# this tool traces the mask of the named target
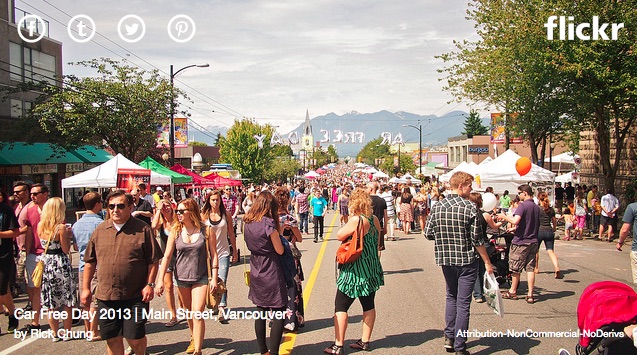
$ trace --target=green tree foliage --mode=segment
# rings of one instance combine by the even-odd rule
[[[508,120],[507,131],[523,136],[530,146],[533,160],[537,161],[539,156],[545,156],[546,146],[549,140],[577,143],[581,130],[593,130],[599,150],[599,161],[606,186],[613,187],[628,133],[637,118],[637,52],[634,47],[637,40],[637,9],[631,1],[604,1],[586,0],[574,2],[565,0],[529,1],[496,0],[484,1],[473,0],[469,3],[468,19],[475,22],[479,41],[455,42],[456,51],[439,56],[447,65],[439,71],[446,74],[447,88],[458,100],[467,99],[492,105],[503,111],[507,118],[513,111],[521,114],[516,121]],[[573,24],[591,23],[593,16],[598,16],[600,23],[625,23],[616,40],[559,40],[559,28],[554,29],[555,40],[548,40],[545,24],[550,15],[574,17]],[[611,24],[605,32],[610,35]]]
[[[279,182],[284,182],[294,177],[299,171],[301,167],[299,162],[291,157],[283,156],[276,156],[271,162],[271,163],[264,173],[264,178],[266,181]]]
[[[233,164],[231,165],[241,173],[242,177],[256,181],[263,181],[266,169],[274,158],[272,146],[270,148],[270,140],[273,134],[274,130],[270,125],[261,125],[250,120],[244,119],[242,120],[235,120],[234,124],[228,131],[226,137],[220,137],[218,144],[220,148],[220,162]],[[265,135],[263,142],[263,147],[259,148],[255,135]]]
[[[473,136],[484,135],[488,134],[489,130],[486,126],[484,126],[478,112],[475,110],[471,110],[469,115],[466,120],[464,124],[464,130],[461,134],[469,136]]]
[[[203,142],[193,141],[187,143],[189,144],[187,145],[191,146],[204,147],[208,146],[208,144]]]
[[[162,154],[156,147],[157,127],[166,121],[170,111],[170,102],[181,93],[177,88],[173,91],[168,79],[163,77],[156,71],[148,71],[120,62],[106,58],[73,63],[75,65],[95,70],[97,75],[93,77],[77,77],[73,75],[63,76],[61,86],[54,86],[32,83],[20,89],[27,90],[37,90],[43,93],[34,104],[29,114],[22,118],[15,127],[16,137],[20,140],[28,139],[35,141],[41,138],[23,130],[38,127],[46,134],[46,141],[56,144],[63,149],[72,149],[82,145],[106,146],[134,161],[142,161],[148,154],[157,158]]]
[[[397,166],[394,165],[394,157],[398,157],[398,151],[392,152],[389,145],[385,144],[381,144],[382,138],[379,137],[369,142],[362,148],[357,157],[357,161],[374,166],[379,166],[380,170],[390,173],[413,172],[416,167],[410,155],[406,154],[400,154],[399,165]],[[379,165],[375,164],[380,161]]]

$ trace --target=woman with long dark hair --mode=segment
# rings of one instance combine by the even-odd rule
[[[225,208],[222,198],[222,191],[215,189],[209,195],[202,209],[202,216],[205,225],[211,228],[216,238],[216,248],[219,261],[219,276],[226,284],[230,263],[238,262],[238,254],[236,240],[232,220],[232,216]],[[227,306],[227,292],[222,295],[219,305],[219,314],[217,319],[223,323],[228,322],[224,317],[224,310]],[[231,249],[232,251],[232,261],[231,258]]]
[[[413,221],[413,211],[412,204],[413,196],[410,191],[409,187],[404,187],[402,193],[399,198],[400,200],[400,220],[402,221],[403,231],[407,236],[410,230],[411,224]]]
[[[173,225],[159,272],[155,289],[157,295],[161,296],[164,290],[163,278],[173,256],[173,251],[176,250],[174,272],[179,294],[184,306],[188,311],[203,312],[205,308],[207,292],[213,293],[217,286],[218,268],[218,263],[215,234],[207,232],[202,222],[198,204],[193,199],[189,198],[180,202],[176,210],[177,220]],[[191,335],[190,342],[186,353],[201,354],[205,330],[205,323],[203,318],[194,317],[188,320],[188,324]],[[212,277],[209,281],[206,259],[210,253],[212,268]],[[206,244],[210,247],[206,251]]]
[[[545,192],[538,193],[538,198],[540,205],[539,223],[540,225],[538,233],[538,255],[539,253],[539,246],[544,242],[545,247],[550,259],[554,266],[556,279],[561,279],[563,276],[560,270],[557,256],[554,251],[554,245],[556,226],[557,226],[554,208],[550,206],[550,202],[548,196]]]
[[[281,261],[279,256],[284,254],[285,250],[279,234],[278,204],[272,193],[266,190],[258,194],[250,210],[244,217],[244,236],[247,247],[250,252],[250,285],[248,297],[262,314],[268,314],[268,311],[285,312],[288,297],[285,277]],[[280,317],[273,317],[270,333],[270,347],[266,341],[266,317],[256,317],[255,322],[255,331],[260,353],[273,355],[278,354],[283,332],[284,320]]]

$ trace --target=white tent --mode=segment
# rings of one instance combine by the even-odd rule
[[[501,193],[505,190],[516,191],[519,185],[526,184],[530,182],[537,187],[550,187],[551,192],[554,184],[555,177],[554,173],[537,165],[533,164],[530,171],[525,176],[520,176],[515,167],[515,165],[520,156],[511,150],[508,150],[489,163],[480,166],[478,174],[480,182],[480,187],[474,182],[478,189],[483,189],[487,187],[493,187],[495,193]]]
[[[118,169],[141,169],[148,170],[127,159],[123,155],[119,154],[108,161],[96,167],[79,174],[61,180],[62,189],[71,188],[89,187],[102,188],[117,187],[117,179]],[[151,185],[171,185],[171,177],[151,171]]]
[[[316,172],[312,170],[305,174],[304,173],[304,177],[312,179],[315,178],[319,177],[321,175]]]
[[[407,173],[401,177],[401,178],[396,181],[399,183],[406,183],[410,180],[412,184],[420,184],[423,182],[420,180],[415,178],[411,175],[408,173]]]
[[[454,173],[460,171],[466,172],[475,176],[478,172],[479,170],[477,169],[478,165],[473,162],[468,163],[463,161],[456,167],[450,171],[446,173],[439,176],[439,180],[443,182],[447,182]]]
[[[555,182],[559,182],[563,184],[567,182],[577,183],[578,181],[578,179],[574,179],[573,177],[573,173],[575,173],[575,171],[570,171],[570,172],[560,175],[555,178]]]
[[[381,171],[378,171],[372,175],[374,176],[372,177],[377,178],[385,178],[389,177],[389,176]]]
[[[544,158],[544,162],[547,163],[552,160],[552,163],[575,164],[574,160],[575,158],[579,158],[579,155],[575,154],[572,152],[565,152],[558,155],[552,157],[548,157]]]

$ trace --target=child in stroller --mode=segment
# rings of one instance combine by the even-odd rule
[[[637,320],[637,294],[630,286],[614,281],[601,281],[589,285],[583,292],[580,298],[577,309],[578,325],[580,332],[580,338],[575,350],[576,355],[600,354],[611,355],[615,354],[628,355],[637,354],[637,348],[631,339]],[[565,349],[560,349],[558,354],[563,355],[571,354]]]

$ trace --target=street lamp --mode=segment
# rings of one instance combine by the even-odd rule
[[[401,125],[404,127],[411,127],[418,130],[419,132],[419,173],[422,174],[422,126],[420,123],[417,127],[413,125]]]
[[[186,66],[180,69],[173,73],[173,64],[170,65],[170,80],[171,90],[170,113],[170,133],[169,137],[170,151],[170,163],[172,167],[175,163],[175,133],[174,112],[174,108],[175,104],[174,99],[174,77],[183,71],[189,68],[193,67],[197,67],[204,68],[209,67],[209,64],[195,64]]]

